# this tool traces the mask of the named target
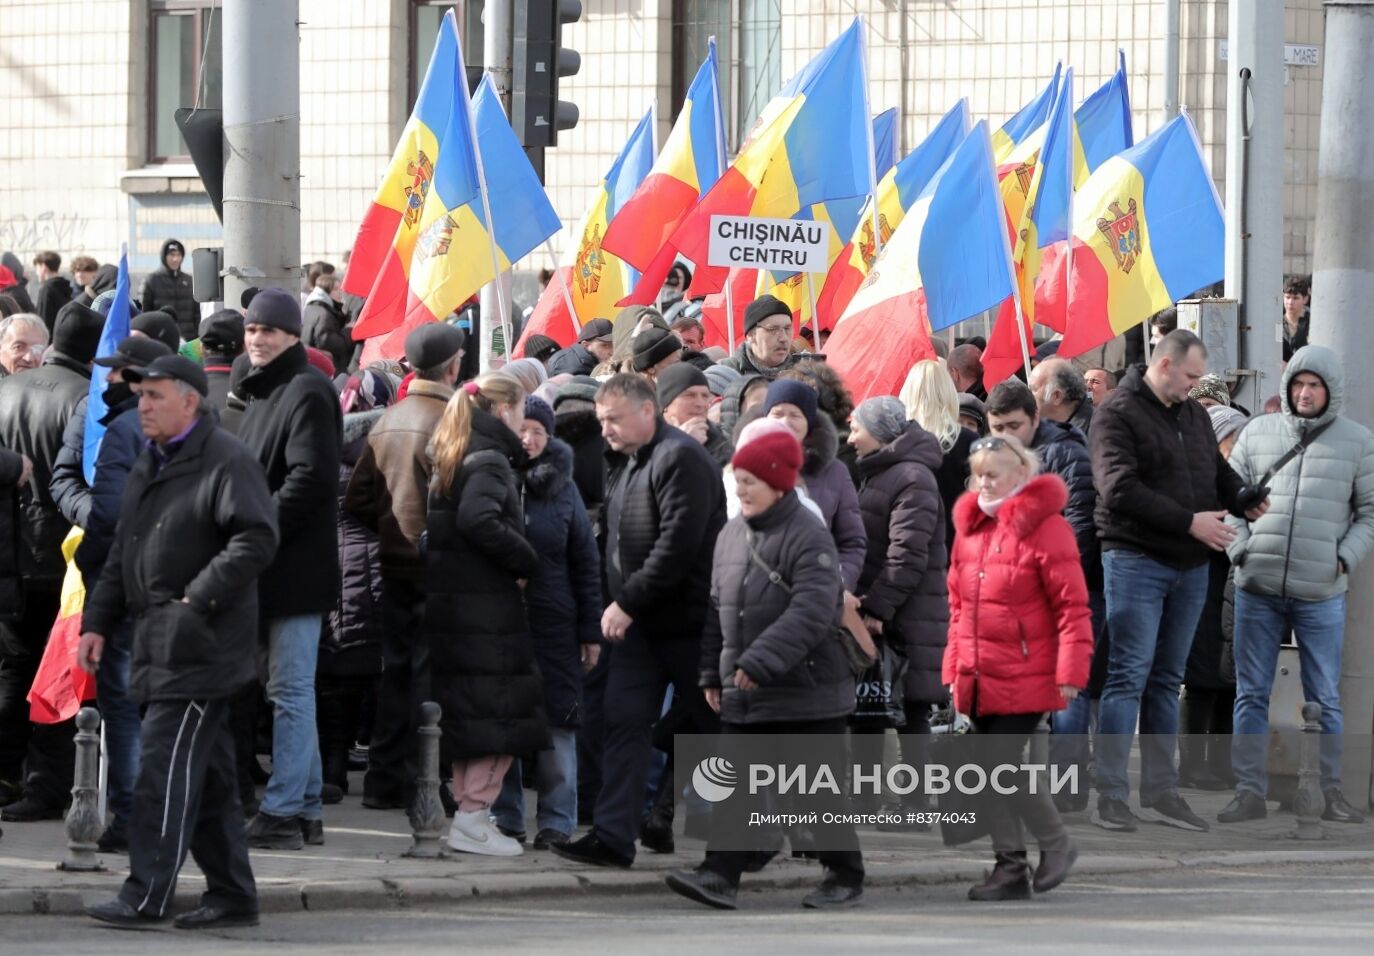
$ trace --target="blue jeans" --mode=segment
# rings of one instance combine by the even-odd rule
[[[576,732],[569,728],[550,728],[553,744],[552,749],[540,751],[536,759],[534,778],[538,795],[536,831],[553,830],[570,837],[577,825],[577,757]],[[515,760],[505,778],[500,793],[492,807],[492,814],[500,828],[514,832],[525,833],[525,811],[521,760]]]
[[[1305,700],[1321,705],[1320,777],[1323,791],[1341,787],[1341,757],[1343,721],[1339,691],[1346,601],[1344,594],[1322,601],[1307,601],[1259,595],[1237,588],[1235,592],[1234,644],[1237,673],[1237,691],[1234,714],[1232,761],[1238,789],[1263,797],[1267,794],[1268,712],[1280,644],[1287,629],[1291,627],[1298,643],[1301,681]]]
[[[126,622],[117,627],[106,642],[96,677],[97,700],[105,730],[107,773],[107,800],[115,825],[127,827],[139,765],[141,728],[141,718],[138,704],[129,697],[128,690],[131,662],[131,631]]]
[[[1141,738],[1141,806],[1151,806],[1160,798],[1178,790],[1178,773],[1175,757],[1179,712],[1179,694],[1193,637],[1205,603],[1209,573],[1207,564],[1181,572],[1135,551],[1116,549],[1103,552],[1108,627],[1111,635],[1107,676],[1099,708],[1097,785],[1100,797],[1125,801],[1131,792],[1127,771],[1131,743],[1138,719]]]
[[[315,614],[277,618],[268,621],[269,657],[266,696],[274,706],[273,741],[273,771],[260,805],[261,812],[280,817],[303,817],[312,820],[322,819],[322,770],[316,721],[315,675],[321,629],[321,615]]]
[[[1051,733],[1049,740],[1050,763],[1062,768],[1074,765],[1086,768],[1090,755],[1090,738],[1093,704],[1087,688],[1083,688],[1078,696],[1065,708],[1050,715]],[[1089,592],[1089,602],[1094,640],[1094,655],[1098,654],[1106,618],[1105,598],[1103,592]]]

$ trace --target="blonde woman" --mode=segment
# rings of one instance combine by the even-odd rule
[[[539,568],[538,554],[526,539],[517,470],[527,462],[518,433],[524,418],[525,391],[513,378],[495,373],[461,385],[446,406],[429,447],[434,466],[428,505],[424,632],[431,654],[433,691],[442,708],[442,749],[453,768],[453,795],[457,808],[447,842],[456,851],[510,857],[523,852],[520,843],[499,833],[489,814],[515,755],[531,754],[549,745],[542,687],[522,596],[524,581]]]
[[[941,465],[934,473],[946,516],[951,515],[955,504],[967,487],[970,474],[969,461],[970,448],[978,436],[972,431],[961,426],[959,420],[960,409],[958,396],[944,359],[922,360],[912,367],[898,395],[910,420],[914,421],[938,440],[943,457]],[[945,530],[947,546],[952,546],[955,532],[954,522],[946,520]]]

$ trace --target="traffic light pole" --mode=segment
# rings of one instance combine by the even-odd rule
[[[300,282],[300,228],[299,41],[297,0],[224,0],[222,20],[224,168],[223,226],[226,303],[237,307],[244,288],[276,286],[298,291]]]
[[[1374,3],[1369,0],[1330,0],[1325,4],[1326,43],[1323,79],[1310,340],[1333,348],[1347,365],[1343,415],[1374,428],[1374,383],[1361,366],[1374,351],[1374,329],[1367,320],[1368,306],[1374,298],[1374,226],[1367,197],[1374,195],[1374,177],[1366,158],[1374,154],[1374,133],[1369,104],[1374,103],[1374,73],[1367,52],[1374,47]],[[1374,641],[1370,638],[1374,617],[1374,560],[1366,560],[1350,575],[1340,695],[1347,741],[1343,773],[1347,797],[1357,806],[1367,806],[1371,795],[1371,736],[1374,731]]]
[[[505,111],[510,115],[511,103],[511,81],[513,5],[512,0],[486,0],[483,15],[484,39],[483,62],[495,85]],[[511,300],[511,275],[507,272],[499,275],[495,281],[484,286],[480,295],[481,336],[479,365],[483,374],[492,370],[492,333],[495,328],[502,327],[505,340],[505,356],[507,361],[514,346],[509,325],[510,316],[501,314]]]

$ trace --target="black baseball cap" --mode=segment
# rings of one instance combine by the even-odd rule
[[[582,326],[578,339],[579,343],[595,340],[610,340],[613,334],[613,324],[609,319],[597,318],[591,320]]]
[[[129,336],[121,341],[112,355],[95,359],[94,364],[105,368],[118,369],[148,366],[160,357],[173,354],[167,345],[157,339],[145,336]]]
[[[164,354],[144,367],[129,367],[124,373],[125,379],[133,384],[148,380],[177,380],[190,385],[203,397],[208,395],[208,380],[201,366],[190,359],[178,354]]]

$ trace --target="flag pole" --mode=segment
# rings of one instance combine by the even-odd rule
[[[493,268],[493,278],[503,334],[504,359],[508,362],[514,345],[511,341],[510,316],[501,279],[500,257],[495,237],[495,232],[480,145],[477,140],[476,118],[471,96],[466,82],[460,80],[473,138],[473,152]]]
[[[877,205],[877,183],[875,149],[869,93],[868,46],[862,27],[860,37],[862,55],[860,59],[862,74],[861,79],[864,101],[864,120],[867,148],[867,166],[869,175],[870,195],[870,216],[875,245],[874,250],[875,258],[882,250],[883,245],[879,227],[879,217]],[[866,25],[863,17],[859,15],[858,19],[861,25]],[[900,121],[905,123],[905,117],[901,117]]]
[[[1023,358],[1023,363],[1027,379],[1029,380],[1031,370],[1030,363],[1030,354],[1025,327],[1019,288],[1011,253],[1010,241],[1005,228],[999,225],[999,231],[1003,239],[1003,246],[1006,254],[1005,261],[1012,290],[1016,324]],[[986,154],[989,158],[988,170],[991,182],[996,184],[996,170],[991,161],[992,152],[990,138],[987,127],[983,126],[984,135],[987,140],[988,149]]]
[[[554,272],[562,292],[564,301],[569,311],[570,317],[578,330],[583,325],[575,308],[571,292],[562,268],[558,263],[550,239],[546,237],[544,244],[546,252],[555,264]]]
[[[813,344],[814,351],[820,352],[821,348],[820,339],[820,326],[812,273],[808,270],[805,274],[805,279],[812,316]]]
[[[715,81],[711,85],[715,120],[718,167],[723,175],[727,167],[727,148],[725,140],[724,117],[720,99],[719,82],[719,71],[715,34],[708,37],[708,54],[715,64],[716,72]],[[736,349],[735,326],[734,319],[735,313],[733,289],[728,272],[725,287],[727,337],[729,350],[732,356]]]

